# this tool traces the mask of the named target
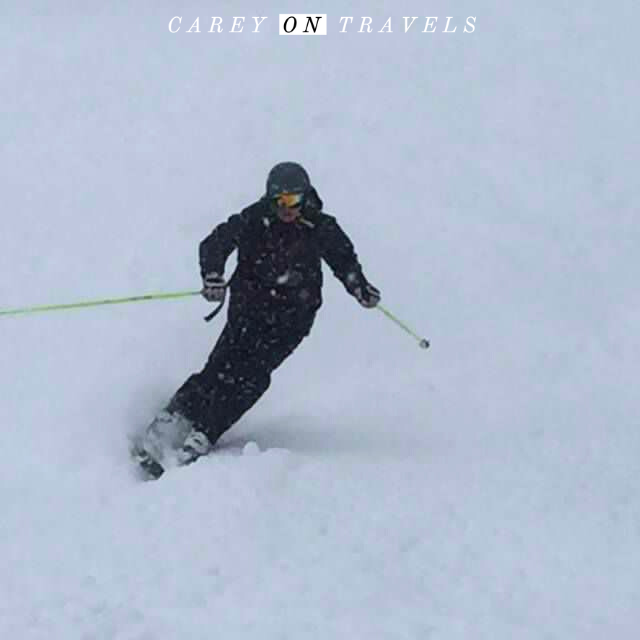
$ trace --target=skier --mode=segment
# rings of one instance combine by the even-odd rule
[[[217,226],[199,246],[199,258],[203,287],[201,293],[207,301],[223,304],[228,287],[230,296],[227,322],[204,368],[187,379],[146,431],[149,436],[138,453],[139,462],[151,475],[158,476],[164,471],[157,441],[170,439],[178,464],[187,464],[208,453],[216,442],[265,392],[270,384],[271,374],[296,348],[309,333],[321,303],[322,272],[321,259],[325,261],[350,294],[365,308],[374,308],[380,300],[380,292],[365,277],[351,242],[333,217],[322,212],[323,204],[303,167],[294,162],[282,162],[273,167],[267,176],[265,196]],[[237,250],[237,268],[228,282],[224,277],[225,263],[233,250]]]

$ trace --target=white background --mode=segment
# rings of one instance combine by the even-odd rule
[[[504,2],[356,3],[314,2],[295,3],[123,3],[26,3],[4,8],[0,21],[0,208],[0,300],[2,308],[198,288],[197,244],[217,223],[262,195],[267,170],[281,159],[303,162],[326,205],[353,239],[369,279],[381,289],[386,306],[433,342],[426,353],[379,312],[362,310],[326,270],[325,302],[311,336],[277,373],[264,399],[227,435],[228,449],[152,483],[138,483],[127,459],[127,434],[145,425],[191,371],[201,368],[223,324],[202,322],[210,307],[200,298],[1,319],[0,638],[36,639],[385,638],[504,640],[635,638],[640,620],[640,443],[637,393],[640,308],[639,289],[637,3]],[[324,38],[278,37],[276,16],[287,11],[328,13],[330,33]],[[422,34],[426,15],[457,18],[456,34]],[[228,33],[234,16],[269,16],[258,33]],[[375,32],[392,16],[393,34],[358,34],[355,22],[371,15]],[[223,34],[206,34],[212,14],[223,16]],[[184,26],[200,15],[203,34],[186,34]],[[356,16],[347,34],[338,34],[341,15]],[[167,23],[182,14],[183,31],[170,35]],[[477,16],[475,33],[461,34],[467,16]],[[420,16],[405,35],[402,16]]]

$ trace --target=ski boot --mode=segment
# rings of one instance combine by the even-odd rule
[[[147,477],[154,479],[161,477],[165,470],[158,460],[155,459],[150,452],[145,449],[143,443],[137,442],[131,448],[131,454],[134,460],[140,467]]]
[[[171,459],[186,442],[187,438],[193,430],[191,421],[176,412],[161,411],[147,428],[144,434],[133,442],[131,450],[132,456],[148,477],[155,479],[160,477],[171,463]],[[182,463],[178,459],[178,464]]]
[[[207,436],[202,431],[192,428],[181,447],[177,450],[176,459],[178,465],[182,466],[190,464],[194,462],[199,458],[208,454],[213,448]]]

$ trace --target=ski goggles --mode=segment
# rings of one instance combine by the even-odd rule
[[[282,193],[273,197],[272,200],[276,207],[285,207],[291,209],[299,208],[303,205],[304,199],[304,194],[298,193]]]

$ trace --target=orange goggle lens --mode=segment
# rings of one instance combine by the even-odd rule
[[[282,193],[272,199],[277,207],[296,208],[301,207],[303,203],[304,195],[299,193]]]

